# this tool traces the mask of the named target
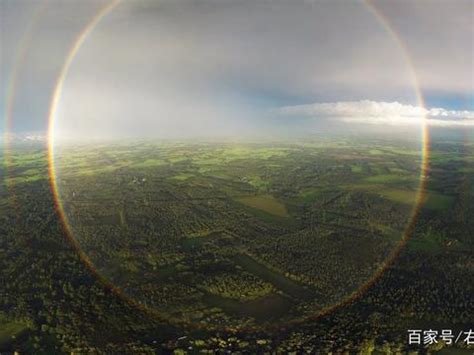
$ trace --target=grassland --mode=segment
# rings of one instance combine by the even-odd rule
[[[8,344],[15,341],[15,339],[21,335],[21,334],[26,332],[30,329],[31,325],[29,322],[13,320],[7,318],[4,314],[0,313],[0,347],[4,347]]]
[[[288,217],[288,212],[284,204],[279,201],[270,195],[260,195],[256,196],[247,196],[238,198],[235,200],[245,205],[262,211],[278,217]]]
[[[103,353],[130,352],[166,352],[175,348],[216,349],[217,343],[223,350],[242,351],[244,343],[249,353],[270,352],[269,344],[275,339],[263,331],[251,336],[243,330],[248,327],[275,326],[282,340],[279,352],[285,353],[295,349],[311,352],[361,352],[360,339],[375,339],[375,346],[381,353],[406,351],[406,329],[421,320],[425,324],[468,324],[472,300],[472,220],[474,184],[471,159],[458,156],[459,145],[436,147],[426,181],[425,200],[417,215],[416,226],[399,258],[361,298],[314,322],[307,321],[325,307],[335,305],[366,283],[398,246],[411,217],[419,185],[420,157],[416,149],[402,144],[346,140],[329,142],[225,143],[171,143],[141,142],[94,146],[79,146],[59,151],[56,161],[58,190],[74,237],[98,273],[128,296],[153,312],[153,319],[103,287],[69,247],[56,214],[47,179],[47,161],[31,149],[14,153],[8,168],[0,168],[0,174],[11,179],[9,189],[0,189],[0,254],[1,277],[0,305],[7,316],[0,323],[0,351],[34,353],[86,352],[104,348]],[[209,333],[197,332],[175,341],[182,336],[181,321],[205,326]],[[162,332],[155,320],[158,315],[172,323],[177,333]],[[305,325],[286,330],[291,321],[305,319]],[[400,337],[388,345],[383,333]],[[216,334],[225,326],[232,332]]]
[[[297,143],[186,143],[146,144],[106,146],[92,150],[86,147],[61,151],[56,160],[60,195],[72,229],[80,245],[105,276],[126,287],[128,295],[157,309],[171,318],[182,317],[232,325],[261,322],[263,307],[267,315],[273,312],[282,320],[314,311],[338,301],[364,283],[399,242],[412,214],[419,184],[420,157],[407,148],[393,146],[340,143],[327,144]],[[432,189],[427,192],[426,209],[437,211],[448,208],[453,201],[443,192]],[[275,306],[261,306],[266,302]]]

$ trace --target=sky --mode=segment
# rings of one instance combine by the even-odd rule
[[[293,0],[172,0],[150,1],[122,1],[103,17],[84,40],[66,73],[56,113],[55,134],[61,137],[91,137],[100,138],[137,136],[182,137],[307,131],[350,126],[416,127],[425,116],[434,127],[468,129],[474,127],[474,2],[470,0],[333,1]],[[45,132],[48,128],[48,118],[51,99],[64,62],[81,32],[110,1],[100,0],[66,1],[0,0],[1,100],[0,132]],[[423,108],[416,95],[420,88],[425,104]]]

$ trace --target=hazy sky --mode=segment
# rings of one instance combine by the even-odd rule
[[[397,41],[363,1],[203,0],[199,1],[183,0],[136,1],[122,2],[99,22],[82,46],[68,71],[58,110],[57,133],[66,136],[185,136],[257,132],[299,126],[304,128],[337,122],[382,125],[416,125],[425,114],[436,127],[472,127],[474,123],[474,24],[474,1],[468,0],[372,1],[373,6],[385,19],[406,49],[419,80],[427,108],[418,107],[411,69]],[[2,122],[6,117],[6,109],[10,106],[14,132],[44,131],[47,127],[47,113],[55,82],[65,57],[81,30],[108,1],[95,0],[77,1],[54,1],[0,0]]]

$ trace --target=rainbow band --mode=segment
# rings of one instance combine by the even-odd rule
[[[49,0],[46,0],[37,7],[34,12],[31,20],[24,30],[17,47],[13,61],[14,65],[11,72],[6,90],[5,121],[5,128],[4,133],[5,145],[8,149],[9,137],[9,133],[11,130],[13,122],[13,111],[15,100],[16,85],[18,80],[19,70],[21,63],[25,60],[28,47],[32,40],[34,31],[33,31],[46,8]]]
[[[11,151],[11,147],[10,146],[12,138],[9,133],[12,129],[13,123],[13,114],[15,99],[16,85],[18,81],[19,70],[21,63],[25,60],[28,46],[31,43],[33,31],[46,8],[46,6],[49,0],[46,0],[36,7],[31,20],[28,24],[21,37],[13,60],[14,65],[11,72],[6,89],[5,104],[5,113],[4,111],[5,121],[3,140],[4,151],[3,154],[3,162],[5,173],[5,184],[12,207],[16,214],[17,223],[20,224],[20,210],[16,195],[10,178],[10,167],[12,166]]]
[[[64,230],[69,241],[76,251],[79,257],[97,279],[109,289],[132,306],[139,308],[140,310],[148,312],[163,322],[169,321],[155,310],[149,308],[129,297],[118,287],[112,283],[95,268],[94,264],[81,248],[74,235],[64,210],[59,194],[56,178],[54,155],[54,130],[55,126],[57,109],[66,77],[69,69],[77,53],[86,39],[92,32],[98,23],[112,11],[122,0],[114,0],[101,9],[92,19],[80,33],[74,42],[68,53],[58,76],[50,105],[48,117],[49,126],[48,129],[48,165],[51,189],[53,196],[56,210],[63,224]]]
[[[84,263],[101,282],[126,301],[144,311],[148,312],[162,321],[167,319],[155,309],[151,309],[128,296],[118,287],[101,275],[87,255],[83,251],[74,236],[66,215],[59,195],[56,177],[54,157],[54,132],[57,108],[60,100],[63,87],[68,71],[76,55],[84,42],[93,31],[97,24],[105,17],[119,4],[121,0],[114,0],[98,12],[82,31],[74,42],[65,60],[56,83],[50,106],[49,115],[48,146],[48,159],[51,188],[54,198],[57,211],[62,221],[67,237]],[[408,225],[399,244],[390,254],[381,267],[375,272],[374,276],[357,290],[339,303],[326,308],[316,315],[289,322],[288,325],[318,318],[328,314],[339,308],[352,302],[361,296],[375,283],[379,280],[382,275],[394,262],[404,248],[414,230],[415,224],[425,197],[424,193],[428,169],[429,153],[429,135],[426,116],[422,119],[422,148],[420,181],[414,206],[411,213]],[[418,103],[420,107],[425,107],[423,98],[413,64],[404,45],[385,18],[369,0],[364,0],[363,3],[395,41],[400,49],[411,73]],[[182,321],[177,324],[202,328],[207,327],[200,324],[192,324]],[[257,328],[251,328],[247,330],[257,330]],[[273,329],[270,325],[267,329]]]
[[[48,118],[49,127],[48,128],[48,163],[50,182],[56,209],[61,220],[68,239],[80,258],[97,279],[119,296],[135,306],[141,307],[142,306],[125,295],[122,290],[113,284],[98,272],[93,263],[81,248],[73,233],[63,207],[57,186],[54,156],[54,130],[56,118],[57,107],[59,103],[66,76],[69,69],[77,53],[86,39],[92,32],[96,25],[120,3],[120,0],[114,0],[99,11],[80,33],[74,42],[67,55],[60,71],[51,100]]]

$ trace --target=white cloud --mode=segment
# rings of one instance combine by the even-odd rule
[[[0,135],[0,141],[4,140],[10,142],[46,142],[47,138],[46,132],[42,131],[37,131],[33,132],[27,132],[15,133],[9,132],[5,133],[2,135]]]
[[[363,100],[359,101],[348,101],[321,103],[291,106],[285,106],[273,111],[273,113],[284,116],[292,116],[307,117],[323,119],[328,118],[348,122],[375,124],[398,125],[413,124],[421,124],[426,117],[429,124],[435,126],[474,126],[474,111],[466,111],[447,110],[443,108],[433,108],[429,109],[419,106],[408,105],[397,102],[380,102],[368,100]]]

